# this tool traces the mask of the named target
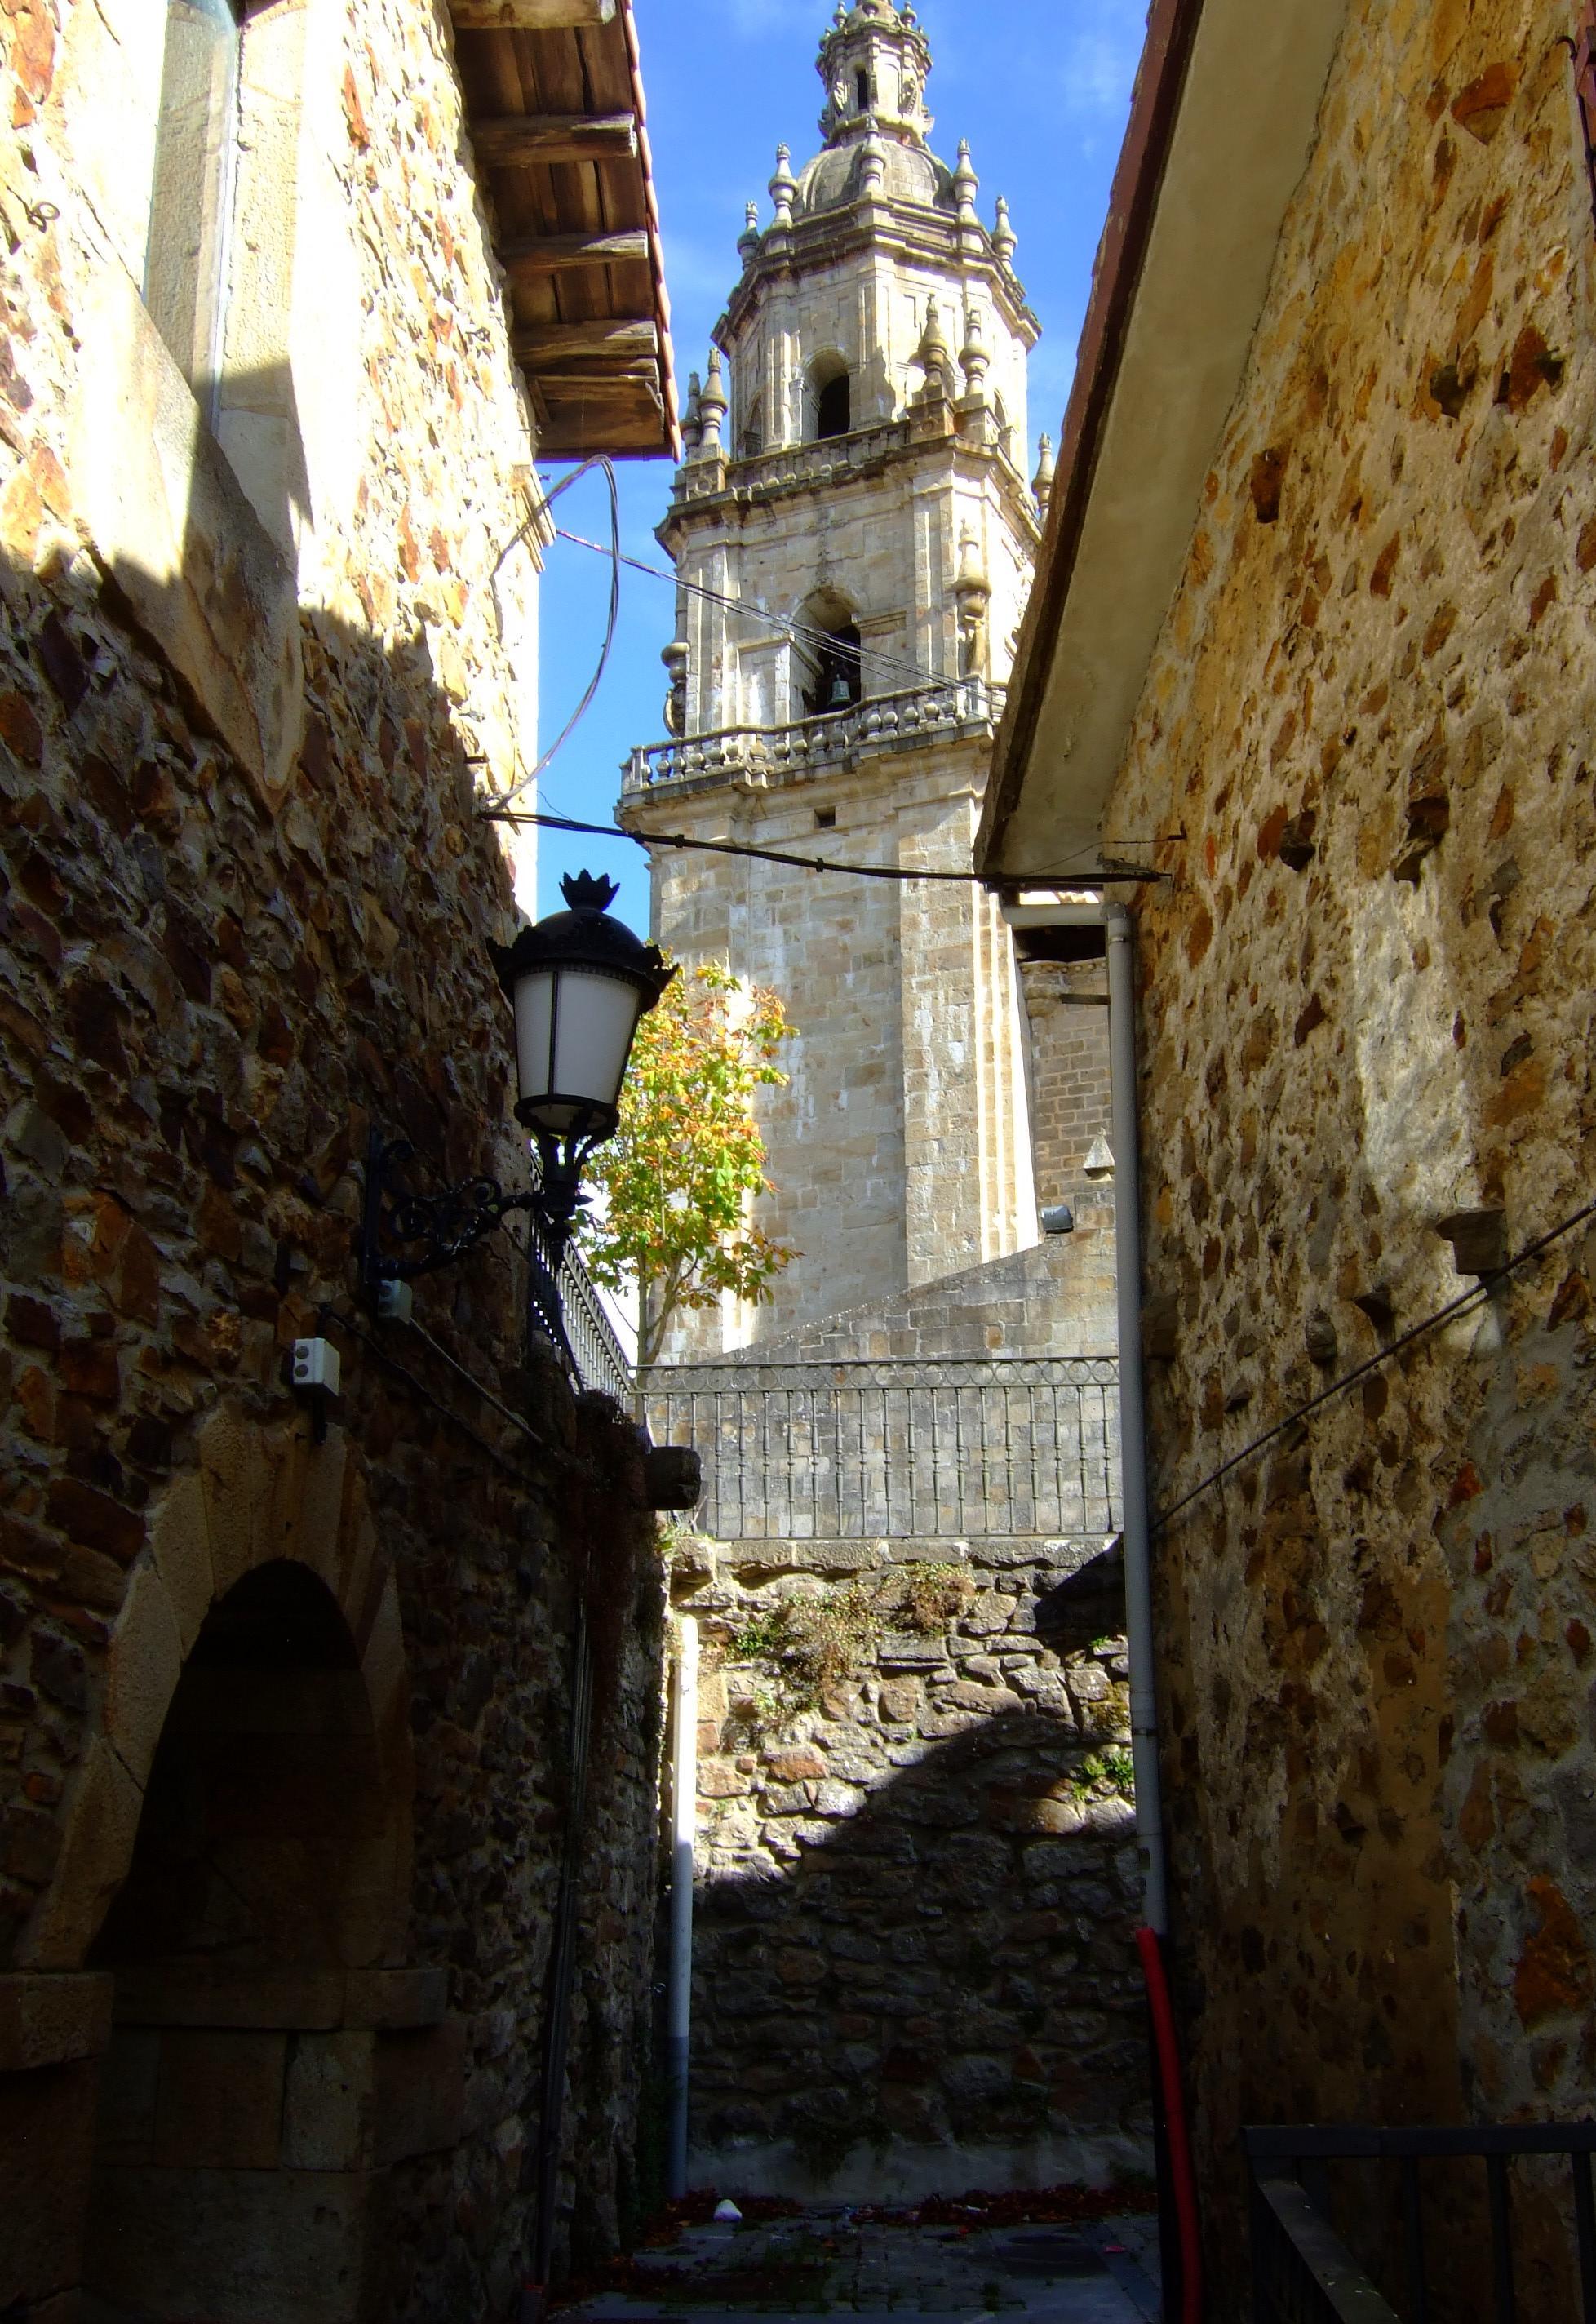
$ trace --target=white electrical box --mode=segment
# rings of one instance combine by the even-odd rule
[[[411,1320],[414,1300],[413,1288],[410,1283],[399,1280],[384,1280],[378,1287],[376,1311],[378,1317],[385,1321],[408,1322]]]
[[[292,1351],[292,1386],[297,1390],[316,1391],[328,1395],[339,1394],[341,1376],[341,1361],[338,1351],[328,1339],[318,1337],[296,1340]]]

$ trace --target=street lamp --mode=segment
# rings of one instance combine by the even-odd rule
[[[580,1173],[587,1157],[618,1126],[621,1091],[637,1025],[659,1000],[674,973],[659,951],[608,916],[615,883],[584,872],[561,881],[567,909],[522,929],[512,945],[488,947],[515,1018],[519,1099],[514,1111],[536,1147],[540,1169],[532,1187],[508,1191],[484,1175],[430,1195],[412,1194],[401,1181],[413,1149],[374,1130],[370,1140],[359,1253],[363,1293],[378,1313],[405,1313],[410,1281],[457,1261],[513,1212],[527,1211],[541,1228],[554,1284],[583,1197]]]
[[[568,909],[522,929],[510,947],[489,945],[490,954],[515,1016],[519,1091],[516,1117],[530,1133],[538,1150],[546,1227],[563,1243],[581,1203],[580,1173],[587,1156],[618,1128],[620,1093],[637,1025],[657,1002],[673,973],[660,953],[607,914],[617,890],[613,882],[584,872],[561,882]]]

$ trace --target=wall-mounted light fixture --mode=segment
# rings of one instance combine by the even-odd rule
[[[429,1195],[410,1193],[401,1181],[411,1148],[374,1131],[369,1146],[359,1254],[362,1294],[377,1312],[400,1312],[393,1287],[456,1262],[513,1212],[528,1212],[541,1228],[554,1279],[584,1196],[580,1178],[586,1157],[618,1127],[620,1095],[638,1023],[655,1006],[674,973],[659,951],[608,916],[615,883],[583,872],[560,883],[568,908],[522,930],[511,946],[488,948],[515,1018],[519,1096],[515,1114],[530,1134],[539,1158],[534,1184],[508,1191],[484,1175]]]

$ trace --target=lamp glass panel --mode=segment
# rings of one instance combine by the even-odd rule
[[[514,1001],[517,1042],[517,1065],[521,1098],[524,1101],[543,1096],[550,1086],[550,1026],[555,978],[552,970],[543,970],[521,977],[515,983]]]
[[[568,966],[560,973],[557,1019],[554,1092],[564,1098],[585,1099],[607,1109],[617,1104],[642,996],[634,982]]]

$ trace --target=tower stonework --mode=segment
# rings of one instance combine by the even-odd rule
[[[660,536],[679,575],[678,631],[667,650],[669,741],[633,753],[620,812],[625,826],[902,870],[967,874],[1001,697],[1039,536],[1037,495],[1025,479],[1028,355],[1039,333],[1017,277],[1005,205],[983,225],[967,146],[951,170],[929,149],[929,46],[911,8],[866,0],[837,14],[820,48],[823,149],[798,172],[780,147],[767,226],[751,205],[740,278],[716,330],[707,376],[689,394],[686,456]],[[785,1056],[789,1085],[761,1093],[770,1181],[761,1222],[800,1251],[767,1306],[695,1318],[674,1335],[669,1359],[714,1357],[1010,1255],[1036,1242],[1036,1205],[1025,1099],[1024,1020],[1010,937],[993,898],[966,881],[872,880],[739,857],[659,850],[654,858],[653,933],[684,960],[715,957],[780,994],[800,1034]]]

